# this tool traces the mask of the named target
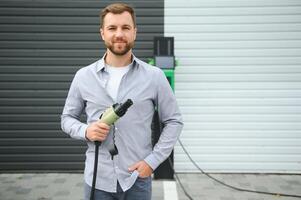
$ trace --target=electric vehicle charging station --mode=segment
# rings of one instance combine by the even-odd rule
[[[154,58],[149,60],[149,64],[154,65],[162,69],[171,86],[172,90],[174,90],[174,72],[176,64],[174,53],[174,37],[154,37]],[[172,150],[171,156],[162,163],[159,166],[154,172],[154,179],[174,179],[174,171],[173,167],[174,161],[174,153]],[[156,111],[153,118],[152,127],[152,134],[153,146],[158,142],[161,132],[162,128],[162,124],[161,124],[159,119],[158,112]]]

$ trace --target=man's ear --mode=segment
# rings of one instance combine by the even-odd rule
[[[100,27],[99,32],[100,30],[100,35],[103,41],[104,39],[104,35],[102,27]]]

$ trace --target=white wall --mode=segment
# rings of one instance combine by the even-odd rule
[[[165,0],[165,36],[175,36],[175,52],[180,64],[176,69],[175,90],[184,119],[185,125],[181,139],[194,160],[205,170],[211,172],[301,172],[301,5],[301,0],[256,0],[252,1],[224,0]],[[196,171],[178,144],[175,149],[175,167],[177,172],[189,172]]]

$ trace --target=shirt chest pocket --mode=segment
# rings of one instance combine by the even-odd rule
[[[87,115],[88,119],[88,121],[94,121],[98,119],[102,112],[103,112],[114,103],[112,101],[104,92],[105,91],[99,90],[97,91],[93,91],[87,92],[84,99],[85,101],[85,111]]]

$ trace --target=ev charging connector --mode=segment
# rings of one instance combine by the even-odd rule
[[[132,106],[133,103],[131,99],[129,99],[125,102],[120,104],[118,103],[117,103],[108,108],[100,117],[100,122],[102,122],[110,126],[114,124],[117,120],[125,114],[130,106]],[[90,200],[94,200],[95,188],[97,172],[98,159],[99,147],[101,144],[101,142],[99,141],[95,141],[95,150],[94,169],[93,175],[92,186],[90,196]],[[111,156],[112,154],[117,154],[117,152],[112,152],[110,150]]]

